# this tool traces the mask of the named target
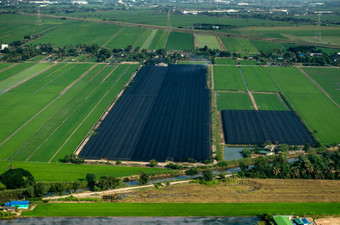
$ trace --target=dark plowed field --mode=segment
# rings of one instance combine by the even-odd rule
[[[199,161],[210,158],[210,114],[209,91],[206,85],[206,67],[197,65],[170,65],[169,67],[147,66],[142,68],[95,133],[78,156],[84,158],[97,159],[104,158],[118,160],[148,161],[151,159],[155,159],[159,161],[172,160],[185,160],[189,158],[193,158]]]
[[[310,143],[312,144],[315,142],[308,130],[293,111],[271,111],[239,110],[223,110],[222,113],[223,128],[225,136],[225,142],[228,144],[262,144],[267,141],[282,143],[293,145],[302,145],[306,143]]]

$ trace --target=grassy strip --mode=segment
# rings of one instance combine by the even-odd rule
[[[156,49],[161,49],[165,48],[166,45],[168,40],[168,31],[164,30],[165,31],[160,31],[158,32],[162,32],[158,42],[157,43],[155,50]]]
[[[137,45],[141,47],[141,49],[150,49],[150,45],[151,45],[156,34],[158,33],[157,30],[153,30],[149,29],[142,35],[146,37],[142,38],[144,37],[141,37]]]
[[[52,204],[47,204],[39,205],[32,211],[27,211],[22,213],[23,216],[79,216],[245,216],[260,215],[264,213],[294,215],[340,215],[340,203],[88,203],[84,204],[70,203],[54,203]]]
[[[248,40],[245,39],[235,38],[221,37],[221,39],[227,50],[231,52],[240,52],[249,53],[247,52],[257,53],[258,51],[254,45]]]
[[[234,59],[230,58],[215,58],[215,64],[220,64],[231,65],[235,65],[236,63],[236,61]]]
[[[39,64],[36,64],[27,69],[9,77],[8,79],[4,80],[0,83],[0,91],[1,93],[6,90],[18,84],[26,79],[31,77],[46,68],[52,65],[51,63],[43,63]],[[8,72],[9,71],[5,71],[4,73]]]
[[[149,174],[171,173],[172,170],[168,169],[153,168],[141,167],[125,167],[121,166],[101,165],[81,165],[73,164],[51,163],[28,162],[10,161],[0,161],[0,172],[1,174],[7,170],[10,165],[14,168],[23,168],[31,172],[37,182],[38,181],[54,182],[59,181],[75,181],[79,179],[85,179],[87,173],[94,173],[98,180],[101,176],[106,176],[123,177],[127,176],[138,175],[141,170]]]

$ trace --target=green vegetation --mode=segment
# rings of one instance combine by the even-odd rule
[[[85,179],[87,173],[93,173],[98,179],[103,176],[108,176],[121,177],[134,175],[138,175],[142,171],[148,174],[157,174],[165,172],[171,172],[171,169],[150,168],[146,167],[130,167],[107,165],[93,165],[73,164],[51,163],[42,163],[11,161],[12,162],[0,161],[0,173],[4,173],[10,165],[14,168],[22,168],[31,172],[34,177],[36,181],[49,181],[53,182],[60,181],[76,181],[79,179]]]
[[[254,97],[259,110],[282,110],[280,111],[288,110],[279,99],[280,97],[276,94],[265,94],[253,93],[253,95]]]
[[[201,35],[195,35],[195,40],[197,44],[198,48],[204,48],[206,46],[211,49],[220,49],[219,43],[218,42],[215,36]]]
[[[193,35],[188,33],[171,32],[168,38],[168,40],[166,44],[166,49],[171,50],[194,50],[194,42]]]
[[[223,43],[227,50],[233,52],[252,53],[258,53],[258,50],[254,47],[250,41],[245,39],[233,38],[221,37],[221,39]]]
[[[283,90],[285,94],[293,105],[296,111],[297,111],[317,137],[325,144],[337,143],[340,142],[340,136],[338,135],[340,132],[340,109],[306,77],[296,68],[278,67],[267,67],[266,69],[275,79]]]
[[[285,49],[281,44],[274,42],[270,42],[260,41],[253,40],[249,41],[261,52],[266,53],[273,51],[275,49]]]
[[[250,91],[271,91],[275,92],[279,91],[279,89],[263,67],[251,66],[247,67],[241,67],[242,72],[244,76]]]
[[[27,69],[20,72],[16,74],[11,76],[5,80],[1,81],[0,84],[0,93],[4,92],[6,90],[15,86],[19,84],[23,81],[35,75],[53,64],[49,63],[39,63],[41,64],[36,64]],[[5,75],[9,73],[9,71],[4,71]]]
[[[222,92],[218,92],[216,93],[217,99],[217,107],[219,111],[224,110],[249,110],[253,109],[253,108],[249,95],[246,93],[230,93]]]
[[[126,48],[127,46],[131,46],[135,47],[135,44],[137,44],[137,42],[142,35],[145,30],[146,29],[141,28],[131,27],[125,27],[109,42],[108,42],[106,46],[108,47],[115,48]],[[148,38],[146,37],[145,37],[143,38]],[[142,44],[144,42],[143,40]]]
[[[215,58],[215,64],[220,64],[231,65],[235,65],[236,63],[236,61],[234,59],[230,58]]]
[[[11,66],[15,64],[9,63],[0,63],[0,70],[2,70]],[[0,76],[0,81],[6,79],[6,77],[5,79],[2,73]]]
[[[110,24],[94,23],[75,21],[65,22],[59,26],[55,31],[47,33],[46,35],[39,38],[30,43],[31,45],[42,43],[51,43],[52,45],[59,46],[85,44],[95,43],[99,45],[104,45],[107,41],[111,39],[113,35],[117,33],[122,27]],[[117,41],[121,45],[118,47],[127,47],[122,45],[126,43],[124,43]]]
[[[258,64],[256,60],[238,60],[238,62],[237,60],[238,64],[243,65],[257,65]]]
[[[214,76],[214,80],[215,90],[246,90],[246,87],[244,81],[240,72],[239,68],[234,66],[214,66],[213,68]]]
[[[129,216],[241,216],[260,215],[266,213],[276,214],[313,215],[340,215],[339,210],[338,210],[340,203],[88,203],[84,204],[68,203],[39,204],[33,211],[24,211],[21,215],[34,217],[45,216]]]
[[[152,44],[156,34],[158,33],[158,30],[152,30],[148,29],[143,35],[143,36],[147,35],[146,39],[141,37],[139,41],[139,43],[141,43],[142,39],[144,42],[143,44],[142,42],[141,48],[144,49],[149,49],[151,44]],[[140,44],[138,44],[136,45],[139,46],[140,46]]]
[[[2,82],[1,81],[8,79],[8,78],[17,74],[29,68],[30,67],[34,66],[36,64],[30,63],[20,63],[11,68],[9,68],[0,73],[0,83],[0,84],[4,83]],[[1,63],[0,65],[4,65],[6,66],[10,64],[8,63]]]
[[[304,67],[303,70],[317,82],[323,89],[327,91],[327,92],[331,97],[334,100],[339,104],[340,104],[340,90],[339,92],[340,86],[340,70],[337,68],[310,68]]]

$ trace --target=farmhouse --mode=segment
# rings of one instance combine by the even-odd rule
[[[1,44],[1,50],[5,50],[4,49],[9,47],[9,45],[7,44]]]
[[[8,207],[17,207],[19,209],[28,209],[28,208],[30,201],[10,201],[9,203],[5,203],[5,205],[3,206]]]

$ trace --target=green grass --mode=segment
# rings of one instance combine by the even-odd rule
[[[224,110],[252,110],[253,106],[249,96],[247,93],[230,93],[218,92],[216,93],[217,103],[217,108],[219,111]]]
[[[168,40],[166,44],[166,49],[171,50],[194,50],[194,39],[192,34],[187,33],[171,32],[168,38]]]
[[[27,170],[31,172],[34,177],[36,181],[43,181],[47,182],[60,181],[75,181],[79,179],[85,179],[87,173],[93,173],[99,181],[100,176],[108,176],[121,177],[134,175],[138,175],[142,171],[150,173],[171,172],[171,170],[167,169],[152,168],[142,167],[126,167],[122,166],[102,165],[82,165],[74,164],[52,163],[45,163],[9,161],[0,161],[0,173],[4,173],[8,168],[10,164],[14,168],[22,168]]]
[[[106,46],[108,47],[115,48],[125,48],[130,45],[136,48],[135,43],[137,44],[137,42],[142,35],[145,30],[146,29],[134,27],[124,27],[122,31],[117,34]]]
[[[254,91],[270,91],[277,92],[280,90],[271,78],[267,73],[263,67],[253,66],[248,66],[246,67],[241,67],[241,69],[247,83],[249,90]]]
[[[274,94],[267,94],[257,93],[253,93],[253,95],[254,97],[259,110],[275,110],[284,111],[288,110],[283,104],[280,100],[278,95]]]
[[[248,40],[244,39],[235,38],[221,37],[221,39],[224,45],[228,51],[233,52],[252,53],[258,53],[258,51],[254,45]]]
[[[14,132],[20,128],[23,124],[31,119],[35,115],[55,99],[59,94],[63,90],[91,67],[93,65],[87,64],[69,64],[65,66],[65,64],[58,64],[58,65],[28,81],[16,88],[0,97],[0,101],[2,106],[0,109],[0,126],[7,126],[6,130],[2,129],[0,132],[0,138],[1,142],[13,135],[6,143],[2,143],[0,147],[0,158],[5,159],[24,143],[25,137],[34,134],[35,130],[39,128],[58,110],[60,110],[59,102],[67,100],[70,91],[72,91],[75,86],[68,91],[60,98],[55,100],[55,102],[48,107],[32,120],[18,132],[13,136]]]
[[[142,38],[139,40],[144,40],[144,41],[141,46],[141,49],[150,49],[150,47],[155,37],[155,36],[158,32],[158,30],[146,30],[149,31],[144,33],[148,34],[147,38],[146,39],[142,39]]]
[[[270,52],[274,50],[275,49],[284,49],[284,48],[281,44],[273,42],[269,42],[261,41],[251,40],[250,42],[260,51],[264,53]]]
[[[201,35],[197,35],[196,33],[195,37],[197,44],[198,48],[204,48],[206,46],[211,49],[219,49],[220,51],[220,47],[216,37],[215,36]]]
[[[234,59],[230,58],[215,58],[215,64],[220,64],[231,65],[235,65],[236,63],[236,61]]]
[[[36,64],[25,70],[11,76],[5,80],[1,81],[0,84],[0,93],[2,93],[6,90],[15,86],[19,84],[23,81],[35,75],[53,64],[49,63],[39,63],[41,64]],[[6,73],[6,72],[7,71],[3,72]]]
[[[58,28],[54,31],[49,33],[44,36],[37,39],[30,44],[50,43],[56,46],[74,45],[81,44],[85,44],[96,43],[101,46],[105,44],[109,40],[111,39],[113,35],[119,31],[122,27],[110,24],[93,23],[76,21],[72,21],[58,26]],[[122,45],[121,47],[126,47]]]
[[[235,66],[214,66],[213,68],[214,76],[214,80],[215,90],[246,90],[246,87],[244,81],[240,72],[239,68]]]
[[[237,60],[238,64],[243,65],[257,65],[258,64],[256,60],[238,60],[238,62]]]
[[[2,70],[14,64],[12,63],[5,63],[1,62],[0,65],[0,70]],[[0,77],[2,76],[1,74]]]
[[[203,65],[210,64],[210,62],[206,61],[179,61],[178,64],[190,64]]]
[[[306,122],[308,126],[312,131],[315,130],[318,137],[324,144],[336,143],[340,143],[340,109],[329,99],[307,78],[296,68],[278,67],[267,67],[266,70],[272,74],[275,79],[279,84],[298,113]]]
[[[0,84],[2,83],[1,80],[2,81],[21,72],[35,65],[34,63],[20,63],[11,68],[7,69],[0,73]],[[1,65],[7,65],[7,63],[1,63]]]
[[[252,216],[265,214],[302,215],[340,215],[340,203],[86,203],[82,204],[72,203],[52,203],[39,205],[32,211],[23,211],[22,216],[42,217],[43,216],[113,216],[172,216]]]
[[[304,67],[303,70],[317,82],[323,89],[327,91],[327,92],[332,98],[334,100],[339,104],[340,104],[340,70],[337,68],[310,68]]]

